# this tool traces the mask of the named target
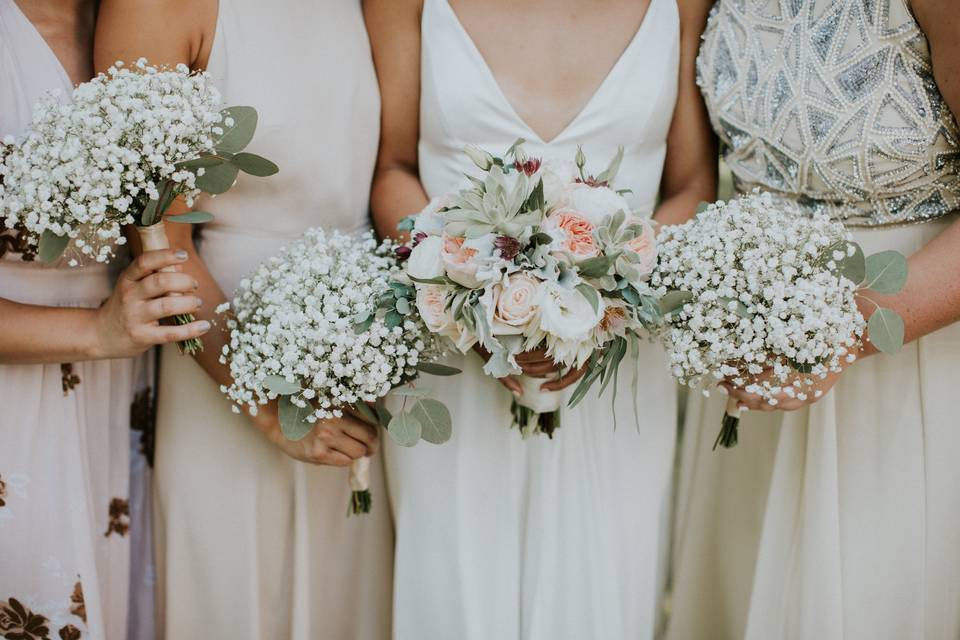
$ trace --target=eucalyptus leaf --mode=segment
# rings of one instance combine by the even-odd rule
[[[308,402],[306,407],[299,407],[293,403],[290,396],[281,396],[279,400],[279,419],[281,426],[281,431],[285,438],[292,441],[298,441],[302,439],[311,432],[315,425],[307,421],[307,418],[313,411]]]
[[[376,318],[375,314],[371,313],[366,316],[366,317],[355,322],[353,329],[356,334],[360,334],[365,332],[370,329]]]
[[[366,402],[358,401],[351,406],[364,420],[373,425],[379,425],[380,421],[378,416],[374,410]]]
[[[408,315],[413,311],[409,302],[406,298],[401,297],[396,299],[395,307],[397,312],[404,316]]]
[[[884,308],[879,308],[870,318],[868,322],[869,339],[879,351],[889,354],[895,353],[902,347],[904,339],[904,323],[901,317],[892,309]]]
[[[859,285],[863,282],[866,277],[866,265],[864,253],[860,245],[853,243],[854,251],[853,255],[846,255],[840,265],[840,274],[852,282]]]
[[[187,213],[174,216],[169,216],[165,218],[166,221],[176,223],[187,223],[192,224],[205,223],[214,220],[214,215],[211,213],[203,211],[192,211]]]
[[[58,260],[64,252],[69,242],[69,236],[60,236],[49,230],[44,230],[39,241],[38,253],[38,257],[41,262],[49,264]]]
[[[410,412],[405,412],[393,416],[388,426],[388,432],[398,445],[408,447],[414,446],[420,440],[423,429],[422,425]]]
[[[733,312],[741,318],[749,319],[752,317],[746,305],[741,301],[728,297],[721,297],[717,299],[726,307],[729,307],[729,303],[736,302],[736,307]]]
[[[600,303],[600,295],[595,288],[585,283],[580,283],[575,288],[590,304],[594,312],[598,312]]]
[[[245,152],[235,154],[231,163],[247,174],[259,177],[266,177],[274,175],[280,170],[277,165],[271,161],[258,155]]]
[[[201,168],[208,168],[221,165],[229,161],[230,155],[215,155],[211,154],[202,156],[193,159],[180,162],[175,165],[177,168],[191,170],[195,170]]]
[[[159,203],[159,200],[149,200],[140,216],[139,225],[144,227],[151,226],[156,222]]]
[[[597,178],[597,181],[603,183],[612,183],[615,179],[619,171],[624,155],[624,149],[621,145],[618,150],[607,169],[600,174]]]
[[[263,382],[263,386],[270,391],[279,395],[284,396],[295,394],[301,390],[301,386],[295,382],[291,382],[279,375],[271,375],[264,378]]]
[[[866,276],[864,287],[882,295],[894,295],[900,292],[906,283],[908,272],[908,266],[906,258],[899,252],[892,250],[888,250],[866,257]]]
[[[453,367],[437,363],[425,362],[420,362],[416,365],[416,369],[421,372],[429,375],[440,376],[453,376],[461,373],[461,370]]]
[[[693,299],[693,294],[686,291],[675,290],[667,293],[659,300],[659,307],[661,315],[665,316],[673,313],[679,311],[682,307]]]
[[[627,286],[620,289],[620,295],[626,302],[633,306],[635,306],[641,303],[641,298],[639,293],[631,286]]]
[[[403,323],[403,316],[395,310],[391,310],[386,313],[384,321],[387,328],[392,329],[399,326]]]
[[[410,413],[422,426],[421,438],[433,444],[442,444],[450,439],[452,432],[452,421],[450,412],[444,404],[436,400],[430,399],[421,399],[413,406]]]
[[[232,117],[235,124],[229,129],[224,126],[225,132],[215,143],[216,149],[220,152],[236,154],[244,150],[253,139],[258,124],[258,115],[256,110],[249,106],[233,106],[220,111],[226,117]]]
[[[384,426],[388,425],[392,419],[391,412],[386,408],[385,399],[382,397],[377,399],[374,405],[374,409],[377,415],[379,424]]]
[[[196,187],[202,191],[211,195],[218,195],[227,192],[233,185],[236,181],[239,171],[238,167],[232,164],[225,164],[206,169],[203,175],[196,178]]]
[[[696,209],[696,213],[698,214],[702,213],[708,209],[710,205],[710,203],[705,201],[701,201],[697,206]]]

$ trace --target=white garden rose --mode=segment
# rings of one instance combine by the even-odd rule
[[[566,188],[575,181],[577,173],[576,165],[570,160],[545,159],[540,170],[540,176],[543,182],[545,201],[556,208],[566,206]]]
[[[607,187],[593,187],[579,182],[568,186],[565,192],[566,208],[579,212],[593,224],[597,226],[601,225],[608,220],[619,211],[629,214],[631,210],[630,206],[626,199],[615,191]]]
[[[449,198],[446,196],[440,196],[432,199],[428,205],[414,218],[414,224],[413,235],[415,236],[420,233],[424,233],[428,235],[442,235],[445,222],[444,216],[438,212],[449,205]]]
[[[492,278],[499,274],[493,272],[493,267],[499,263],[500,259],[494,255],[494,241],[496,236],[492,234],[487,234],[478,238],[468,239],[457,237],[444,236],[441,247],[441,258],[448,277],[455,282],[470,289],[477,289],[482,287]]]
[[[429,236],[422,240],[413,248],[407,263],[407,273],[412,277],[423,280],[429,280],[437,278],[444,274],[444,268],[441,255],[443,240],[440,236]]]
[[[494,331],[499,334],[522,333],[536,317],[539,308],[538,304],[543,282],[525,272],[517,272],[507,278],[499,293],[494,314]]]
[[[588,300],[578,291],[564,287],[556,283],[548,282],[543,285],[540,300],[540,329],[557,338],[567,341],[586,341],[601,319],[601,310],[595,310]]]

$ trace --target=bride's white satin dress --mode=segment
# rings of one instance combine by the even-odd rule
[[[525,441],[510,427],[510,392],[482,373],[480,359],[472,355],[451,359],[465,371],[457,377],[427,380],[427,387],[446,402],[454,417],[453,439],[442,446],[422,444],[406,450],[388,442],[385,453],[396,528],[394,635],[398,640],[586,640],[652,639],[658,624],[666,555],[675,433],[675,388],[665,371],[662,353],[652,345],[642,345],[639,361],[625,361],[614,409],[609,389],[603,398],[594,392],[574,410],[564,410],[563,424],[552,441],[540,436]],[[680,21],[675,0],[653,0],[641,28],[584,109],[553,141],[545,142],[514,112],[480,53],[446,0],[426,0],[423,8],[419,169],[427,194],[433,197],[458,187],[473,166],[461,150],[469,142],[502,154],[516,138],[526,138],[529,155],[573,158],[578,143],[583,145],[594,174],[602,170],[621,144],[626,151],[617,185],[634,190],[630,198],[637,210],[650,213],[656,201],[677,90]],[[638,427],[631,390],[634,374],[638,377]]]

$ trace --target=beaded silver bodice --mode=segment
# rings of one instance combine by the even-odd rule
[[[933,78],[928,43],[906,4],[908,0],[718,0],[711,15],[698,59],[698,79],[714,127],[724,146],[724,155],[740,192],[758,188],[788,198],[805,209],[825,212],[851,226],[872,226],[923,221],[960,209],[960,131]]]

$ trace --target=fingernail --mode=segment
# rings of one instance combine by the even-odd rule
[[[196,307],[198,308],[202,307],[203,303],[202,299],[201,298],[197,298],[196,301]]]
[[[175,257],[180,261],[185,261],[188,259],[188,255],[186,251],[182,250],[178,250],[175,254]]]
[[[211,325],[209,321],[201,321],[199,325],[200,329],[204,331],[208,331],[211,327]]]

